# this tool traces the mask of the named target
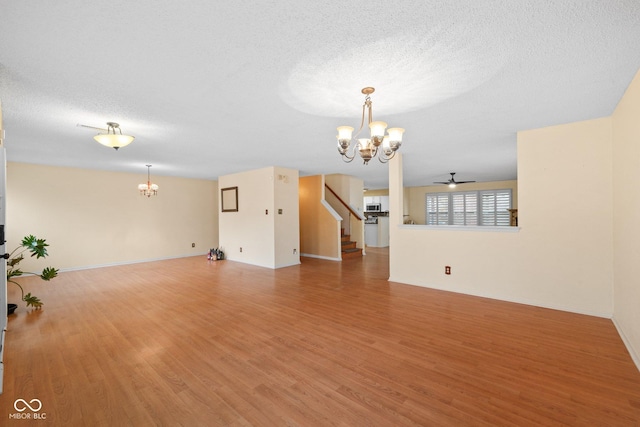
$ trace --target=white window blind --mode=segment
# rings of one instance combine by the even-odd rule
[[[494,226],[510,226],[510,214],[508,210],[511,208],[511,190],[492,190],[490,191],[481,191],[480,195],[482,207],[482,221],[481,225]]]
[[[426,225],[496,226],[510,226],[510,221],[511,195],[511,189],[504,189],[500,190],[490,190],[444,193],[428,193],[425,195]]]
[[[477,193],[478,192],[461,192],[457,193],[451,193],[451,199],[453,210],[453,216],[451,224],[456,225],[478,225]]]
[[[449,220],[449,201],[446,193],[434,193],[427,196],[432,196],[426,198],[427,224],[432,225],[447,225]]]

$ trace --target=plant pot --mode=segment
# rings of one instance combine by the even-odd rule
[[[7,313],[8,315],[13,314],[17,307],[18,307],[17,304],[7,304]]]

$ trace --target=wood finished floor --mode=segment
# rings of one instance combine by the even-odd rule
[[[6,340],[4,393],[0,398],[0,425],[111,426],[329,426],[535,426],[558,425],[583,426],[640,426],[640,375],[610,320],[474,297],[388,282],[388,251],[370,248],[366,257],[340,263],[303,257],[301,266],[272,270],[228,261],[212,263],[198,257],[63,273],[50,285],[28,277],[21,282],[46,303],[42,311],[27,311],[22,305],[10,319]],[[46,421],[9,420],[16,399],[40,399]],[[10,297],[17,294],[10,283]]]

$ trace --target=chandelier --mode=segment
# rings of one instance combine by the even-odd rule
[[[122,147],[129,145],[134,139],[134,137],[129,135],[122,134],[121,130],[118,123],[111,122],[107,122],[108,129],[106,129],[107,133],[102,133],[93,137],[97,142],[105,146],[113,148],[117,150]]]
[[[372,87],[364,87],[361,92],[365,95],[365,101],[362,108],[362,114],[361,125],[354,138],[358,136],[363,129],[366,112],[368,119],[368,124],[371,134],[370,138],[362,138],[350,148],[354,128],[349,126],[341,126],[337,128],[338,151],[342,156],[343,161],[348,163],[354,160],[357,149],[365,165],[374,157],[379,154],[378,158],[381,163],[385,163],[391,159],[400,147],[402,142],[402,136],[405,130],[401,128],[391,128],[387,130],[388,134],[384,135],[387,127],[387,123],[380,121],[373,121],[372,108],[372,102],[369,96],[376,90]]]
[[[141,184],[138,185],[138,189],[141,195],[149,197],[154,196],[156,196],[159,188],[160,187],[156,184],[151,183],[150,178],[150,167],[153,165],[145,165],[148,169],[148,179],[146,185],[145,183]]]

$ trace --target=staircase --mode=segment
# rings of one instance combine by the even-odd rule
[[[350,240],[350,235],[344,234],[344,227],[341,231],[341,253],[342,259],[362,257],[362,248],[356,248],[356,242]]]

